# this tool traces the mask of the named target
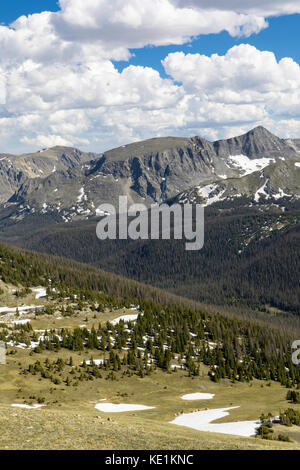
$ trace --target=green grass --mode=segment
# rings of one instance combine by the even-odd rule
[[[293,444],[258,440],[254,438],[243,438],[212,433],[203,433],[165,423],[158,423],[146,418],[137,418],[132,415],[107,417],[102,415],[95,410],[89,410],[79,406],[75,410],[64,407],[55,410],[43,408],[36,410],[21,410],[0,406],[0,448],[5,449],[84,449],[88,450],[95,449],[125,450],[130,449],[148,449],[152,450],[161,449],[234,449],[262,450],[271,449],[293,449],[300,448]]]
[[[71,352],[66,351],[28,356],[28,351],[18,350],[16,355],[8,358],[7,366],[1,366],[0,387],[0,427],[1,431],[0,448],[58,449],[81,448],[110,449],[223,449],[300,448],[300,433],[297,428],[281,427],[280,431],[293,439],[293,444],[263,441],[259,439],[200,432],[168,423],[177,415],[207,408],[217,408],[235,406],[241,407],[231,411],[229,416],[217,422],[226,422],[257,419],[262,412],[275,414],[289,406],[285,398],[287,389],[274,382],[270,387],[259,381],[254,381],[250,384],[230,383],[227,379],[216,385],[207,378],[205,366],[201,367],[201,376],[193,379],[187,376],[187,372],[179,370],[168,374],[158,370],[151,375],[141,379],[136,376],[123,378],[119,372],[116,381],[101,379],[82,383],[77,387],[62,385],[55,386],[45,379],[39,380],[39,376],[22,376],[18,374],[18,363],[28,364],[37,358],[42,361],[46,356],[53,360],[59,356],[68,359]],[[120,413],[105,413],[95,410],[95,404],[104,398],[113,403],[136,403],[157,407],[154,409],[140,412]],[[184,401],[180,398],[184,393],[203,392],[216,393],[213,400]],[[45,399],[46,407],[38,410],[15,409],[9,406],[13,403],[37,403],[38,396]],[[90,354],[72,354],[74,365],[79,364],[84,358],[89,359]],[[95,351],[94,358],[100,357]],[[22,437],[28,435],[28,440]]]
[[[255,438],[249,438],[211,433],[205,433],[179,426],[170,423],[177,415],[207,408],[240,407],[230,411],[230,415],[217,422],[226,422],[258,419],[261,414],[270,412],[274,415],[291,406],[286,399],[287,389],[273,381],[269,387],[267,382],[254,380],[250,383],[232,383],[226,379],[216,384],[207,377],[208,367],[201,365],[199,377],[190,378],[185,370],[167,373],[158,369],[145,378],[123,376],[121,372],[116,372],[116,381],[106,380],[108,372],[102,371],[102,379],[80,382],[77,387],[65,385],[64,381],[71,369],[67,366],[61,374],[62,383],[55,385],[48,379],[42,379],[40,375],[20,374],[21,370],[38,360],[42,362],[47,358],[55,362],[59,356],[67,362],[71,355],[75,366],[80,365],[84,360],[103,358],[104,354],[100,351],[75,352],[63,349],[58,352],[45,351],[40,354],[16,348],[8,348],[8,352],[16,351],[14,355],[7,355],[7,365],[0,365],[0,448],[7,449],[296,449],[300,449],[300,429],[275,426],[274,430],[290,436],[294,443],[271,442]],[[59,313],[52,316],[44,315],[36,317],[33,313],[29,315],[34,330],[65,327],[72,328],[84,324],[90,327],[133,311],[122,309],[111,311],[107,310],[99,313],[86,308],[81,312],[77,311],[74,316],[58,319]],[[95,404],[105,398],[108,402],[141,404],[156,407],[147,411],[123,413],[105,413],[95,410]],[[186,393],[207,392],[216,394],[213,400],[183,401],[180,397]],[[45,408],[33,410],[11,408],[12,403],[36,403],[41,399],[45,400]],[[10,286],[1,299],[1,305],[6,305],[4,301],[16,301]],[[33,294],[18,301],[27,304],[35,301]]]

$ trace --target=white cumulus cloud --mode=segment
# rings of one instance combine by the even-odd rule
[[[224,56],[176,53],[170,54],[162,61],[169,78],[162,78],[157,70],[147,67],[129,65],[120,73],[112,61],[129,60],[131,48],[184,43],[198,35],[216,33],[225,30],[233,36],[248,35],[266,28],[266,16],[300,12],[299,1],[259,1],[177,0],[59,0],[60,10],[20,17],[10,26],[0,26],[0,123],[1,151],[57,145],[76,145],[92,150],[101,151],[112,146],[153,136],[201,134],[211,138],[224,137],[246,130],[257,124],[264,124],[284,135],[297,134],[300,111],[300,66],[289,57],[278,62],[272,52],[260,51],[246,44],[232,48]]]
[[[174,5],[180,6],[209,9],[217,9],[231,11],[238,11],[244,13],[258,15],[266,17],[279,15],[300,13],[300,0],[226,0],[226,2],[223,0],[173,0]]]
[[[259,51],[253,46],[246,44],[232,47],[224,56],[214,54],[210,57],[199,54],[186,54],[179,52],[169,54],[163,62],[166,71],[172,78],[181,83],[187,93],[203,97],[211,103],[218,103],[226,105],[242,105],[249,104],[267,108],[271,112],[279,115],[287,112],[296,115],[300,113],[299,95],[300,89],[300,66],[290,58],[283,58],[278,62],[274,54],[268,51]]]

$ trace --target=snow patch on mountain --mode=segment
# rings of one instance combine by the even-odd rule
[[[222,200],[222,197],[226,190],[227,189],[224,189],[220,190],[217,184],[210,184],[198,189],[198,194],[207,201],[204,204],[205,207],[214,203],[218,202]]]
[[[269,179],[267,179],[263,185],[257,190],[255,194],[254,199],[258,203],[261,196],[265,196],[268,200],[269,196],[270,195],[266,192],[266,188],[269,181]]]
[[[80,190],[79,195],[77,199],[77,202],[80,203],[86,200],[87,200],[87,195],[86,197],[84,187],[81,187]]]
[[[234,168],[242,171],[244,176],[263,169],[268,166],[271,162],[275,162],[275,158],[269,158],[249,159],[246,155],[240,154],[242,155],[229,156],[228,158],[229,162]],[[227,165],[229,168],[231,166]]]
[[[278,199],[280,199],[284,197],[292,197],[292,195],[286,194],[280,187],[277,194],[272,195],[273,198],[277,200]]]

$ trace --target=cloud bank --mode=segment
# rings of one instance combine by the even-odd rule
[[[282,135],[300,135],[299,115],[300,111],[300,67],[289,57],[278,62],[272,52],[258,51],[255,47],[245,44],[233,47],[224,56],[176,53],[169,54],[162,63],[169,78],[162,78],[154,68],[129,65],[120,73],[112,62],[130,59],[130,48],[187,43],[195,36],[226,31],[233,36],[247,35],[258,32],[267,26],[266,16],[300,12],[300,1],[244,1],[242,9],[235,0],[226,2],[226,9],[222,0],[142,0],[113,0],[60,0],[61,11],[19,17],[10,27],[0,26],[0,131],[2,151],[57,145],[73,145],[100,151],[119,144],[159,135],[189,135],[198,134],[211,138],[225,137],[244,131],[257,124],[263,124]]]

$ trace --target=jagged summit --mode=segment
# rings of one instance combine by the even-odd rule
[[[224,140],[219,140],[213,143],[217,153],[224,155],[237,155],[241,154],[246,155],[250,158],[258,158],[274,156],[274,157],[278,158],[283,154],[289,154],[289,157],[292,152],[288,148],[284,140],[276,136],[262,126],[258,126],[242,135]]]
[[[242,135],[212,142],[198,136],[190,138],[161,137],[134,143],[110,150],[101,155],[84,153],[79,150],[58,146],[33,155],[28,155],[17,160],[18,164],[7,158],[0,160],[0,201],[14,204],[15,217],[25,217],[29,214],[53,214],[60,219],[66,221],[92,217],[97,214],[97,208],[103,202],[118,205],[119,195],[126,195],[129,202],[150,204],[169,200],[193,188],[231,179],[236,181],[248,175],[266,169],[271,165],[292,162],[290,166],[280,169],[289,175],[293,173],[298,177],[299,147],[299,141],[281,139],[270,132],[261,125]],[[297,185],[293,178],[293,189],[289,184],[289,178],[285,176],[284,181],[278,176],[270,191],[270,195],[295,194],[298,198],[298,192],[294,189]],[[239,191],[226,187],[226,197],[231,191],[235,194],[252,194],[252,187],[259,190],[260,179],[254,185],[247,180],[239,185]],[[243,184],[251,189],[243,188]]]
[[[261,137],[263,136],[268,137],[272,136],[277,138],[277,136],[276,136],[268,130],[268,129],[261,125],[257,126],[245,133],[244,135],[254,135],[257,137]]]

